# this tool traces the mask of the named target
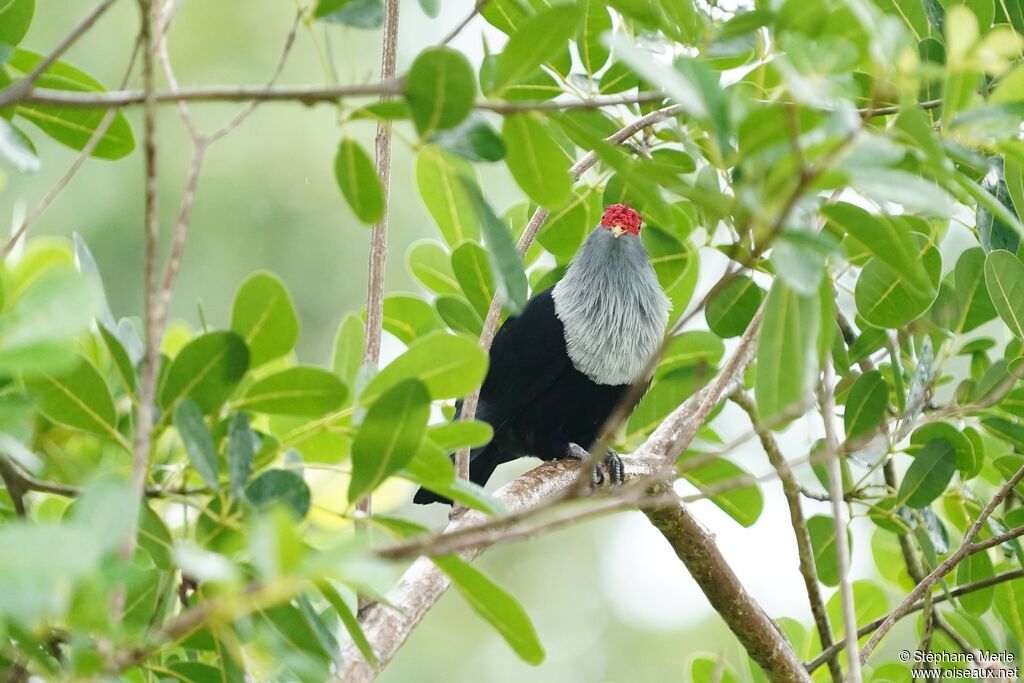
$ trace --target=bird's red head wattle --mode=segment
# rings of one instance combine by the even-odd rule
[[[620,204],[615,204],[606,208],[602,217],[600,224],[603,227],[610,229],[620,228],[624,232],[630,233],[635,236],[639,236],[641,227],[643,220],[641,216],[638,212],[626,205]]]

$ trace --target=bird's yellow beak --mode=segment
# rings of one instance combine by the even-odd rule
[[[617,225],[613,226],[611,230],[614,237],[617,238],[621,237],[627,231],[621,226]]]

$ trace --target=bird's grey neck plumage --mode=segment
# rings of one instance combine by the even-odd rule
[[[553,291],[556,316],[563,322],[569,357],[578,370],[599,384],[612,385],[630,384],[640,378],[647,359],[658,349],[668,318],[670,303],[660,286],[642,242],[638,237],[627,235],[617,238],[606,228],[598,227],[590,235]]]

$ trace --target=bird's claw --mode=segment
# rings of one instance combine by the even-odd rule
[[[603,485],[606,479],[605,469],[608,473],[607,479],[610,486],[618,486],[624,483],[624,466],[620,457],[614,450],[609,448],[603,464],[594,464],[591,470],[590,479],[590,489],[595,489]],[[589,452],[577,444],[571,443],[567,451],[567,456],[585,463],[589,458]]]

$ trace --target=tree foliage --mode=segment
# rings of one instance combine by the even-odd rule
[[[929,595],[916,628],[924,649],[1024,652],[1024,595],[1020,475],[1024,462],[1024,284],[1020,211],[1024,206],[1024,5],[1018,0],[759,0],[732,10],[689,0],[592,0],[558,3],[488,0],[478,12],[508,39],[476,65],[452,47],[433,46],[416,55],[399,85],[380,83],[381,103],[298,92],[293,99],[334,103],[345,132],[322,131],[338,145],[332,171],[356,232],[385,218],[388,199],[372,155],[348,129],[391,121],[414,150],[419,198],[436,225],[404,255],[418,291],[385,295],[381,325],[405,351],[381,369],[362,363],[367,313],[340,319],[333,358],[297,359],[300,321],[284,281],[258,272],[239,287],[227,329],[202,329],[186,340],[154,339],[143,321],[111,312],[89,247],[35,236],[6,253],[0,276],[0,674],[74,680],[110,676],[132,681],[326,680],[341,669],[346,638],[373,664],[375,646],[361,631],[355,596],[382,599],[394,581],[395,563],[378,552],[381,538],[421,538],[427,530],[397,517],[375,514],[351,531],[328,533],[311,513],[310,473],[324,468],[348,474],[337,519],[352,521],[357,502],[399,477],[496,517],[504,512],[501,499],[458,477],[447,453],[487,443],[492,431],[483,422],[431,423],[430,414],[479,389],[488,358],[478,342],[495,299],[506,316],[559,279],[605,204],[628,201],[645,215],[644,241],[674,312],[647,396],[611,438],[624,453],[639,447],[671,412],[729,367],[722,361],[734,338],[757,329],[755,362],[743,388],[755,397],[748,412],[765,448],[797,418],[839,438],[782,454],[813,498],[831,495],[823,462],[839,457],[846,515],[872,521],[870,539],[848,535],[842,518],[794,515],[794,531],[808,543],[812,585],[850,587],[856,624],[868,633],[919,583]],[[61,58],[46,58],[21,44],[31,21],[45,19],[32,0],[0,0],[0,149],[12,174],[37,170],[36,145],[56,143],[108,160],[137,157],[140,134],[105,99],[105,86]],[[737,462],[715,411],[677,461],[677,475],[744,527],[760,519],[768,486]],[[433,560],[479,615],[528,663],[545,657],[526,605],[453,552]],[[783,634],[821,680],[843,636],[843,607],[836,591],[813,624],[780,619]],[[376,31],[386,16],[382,0],[319,0],[300,20]],[[151,436],[142,455],[145,496],[130,484],[149,348],[158,355]],[[699,655],[690,671],[694,681],[767,679],[758,666],[721,668],[713,655]],[[479,178],[483,168],[501,167],[522,191],[519,201],[498,211]],[[854,556],[871,555],[879,578],[850,583],[835,548],[848,539]],[[870,646],[866,680],[910,680],[909,667]],[[697,290],[702,267],[714,276],[711,290]],[[438,3],[419,0],[426,14],[436,16]]]

